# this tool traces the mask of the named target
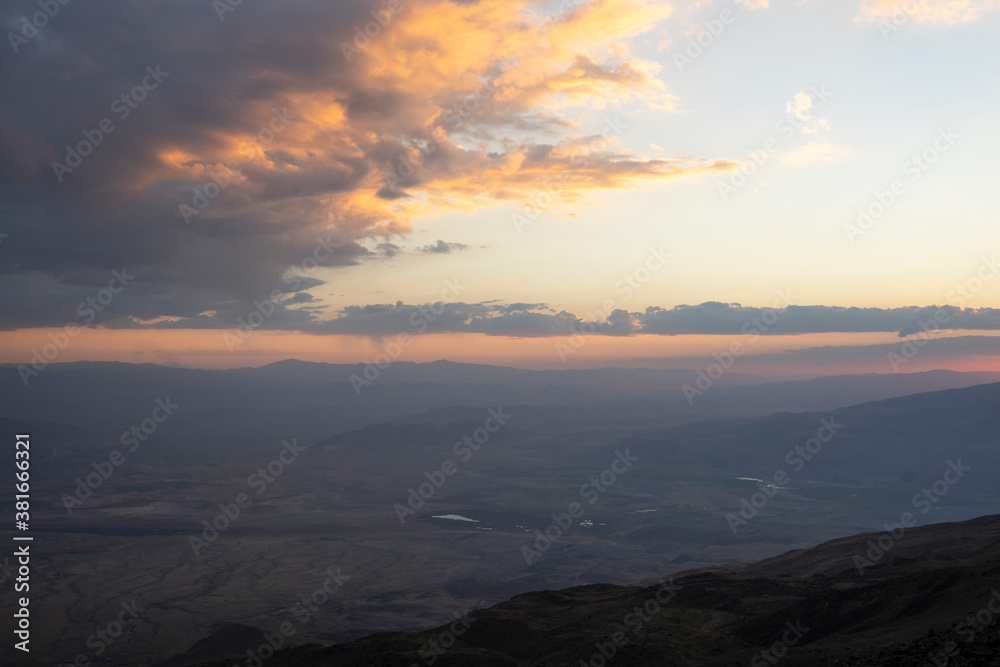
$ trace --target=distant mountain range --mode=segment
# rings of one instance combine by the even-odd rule
[[[49,641],[31,654],[41,664],[70,663],[115,608],[140,592],[147,610],[103,664],[149,665],[175,654],[163,667],[256,665],[248,653],[292,616],[294,602],[328,566],[342,567],[352,578],[323,612],[302,625],[264,665],[838,665],[994,665],[996,624],[970,632],[963,619],[985,608],[1000,580],[997,558],[1000,503],[1000,374],[944,372],[856,375],[778,381],[727,374],[690,405],[681,390],[696,372],[619,369],[536,371],[462,364],[392,364],[358,395],[349,378],[365,368],[288,361],[259,368],[208,370],[114,363],[54,364],[25,386],[12,366],[0,370],[0,423],[5,431],[32,433],[32,528],[46,537],[46,575],[32,581],[34,628]],[[221,507],[249,489],[248,474],[276,464],[285,440],[307,448],[300,463],[288,464],[231,528],[200,556],[188,542]],[[167,398],[180,408],[72,513],[64,504],[121,444],[120,436]],[[542,556],[526,562],[522,549],[605,472],[621,451],[636,460]],[[514,416],[473,456],[462,456],[460,446],[495,409]],[[416,502],[404,525],[396,508],[446,469],[455,472]],[[679,575],[680,590],[651,587],[651,577]],[[459,637],[454,613],[476,608]],[[13,459],[4,459],[0,472],[13,473]],[[14,659],[0,646],[0,662]]]
[[[1000,382],[1000,373],[939,370],[917,373],[843,375],[779,380],[732,371],[724,373],[691,402],[684,396],[683,387],[698,387],[699,371],[610,368],[586,370],[531,370],[443,361],[420,363],[397,361],[383,368],[369,385],[352,386],[351,376],[365,378],[366,364],[343,365],[286,360],[259,367],[222,370],[184,368],[115,362],[79,362],[51,364],[25,386],[14,365],[0,365],[0,402],[6,416],[51,421],[53,406],[59,406],[63,418],[125,417],[152,392],[182,394],[215,407],[250,409],[344,403],[355,418],[347,428],[358,428],[387,417],[411,415],[416,410],[456,405],[567,405],[641,413],[653,408],[673,423],[729,415],[759,415],[782,411],[824,410],[911,394]]]

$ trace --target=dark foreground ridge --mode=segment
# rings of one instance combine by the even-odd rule
[[[855,666],[1000,665],[1000,514],[966,521],[840,538],[807,550],[794,551],[753,564],[694,571],[644,587],[594,585],[524,594],[429,631],[381,633],[338,645],[309,644],[282,649],[263,663],[269,667],[396,666],[428,665],[449,666],[717,665],[822,665]],[[217,667],[247,664],[246,640],[259,641],[260,634],[226,627],[163,665]]]

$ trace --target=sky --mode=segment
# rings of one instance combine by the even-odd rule
[[[80,360],[116,360],[217,368],[259,365],[287,358],[344,363],[442,359],[537,368],[633,366],[698,368],[731,354],[742,371],[773,375],[999,369],[1000,288],[993,161],[1000,152],[999,0],[745,0],[727,1],[575,0],[547,3],[512,0],[396,0],[361,2],[200,1],[69,3],[44,14],[34,2],[7,2],[2,12],[0,144],[0,363],[31,365]]]

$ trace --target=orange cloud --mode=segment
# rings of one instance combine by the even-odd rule
[[[543,14],[535,3],[524,0],[483,0],[474,4],[442,0],[413,0],[381,15],[385,25],[372,37],[353,30],[328,41],[331,74],[325,85],[301,87],[282,79],[274,97],[248,104],[238,128],[259,127],[268,140],[234,131],[217,131],[207,143],[161,146],[156,170],[142,174],[143,182],[209,182],[216,174],[228,175],[229,183],[197,218],[205,222],[241,214],[274,212],[277,205],[306,229],[334,223],[357,238],[406,232],[415,217],[529,200],[538,192],[558,193],[564,201],[578,201],[585,190],[631,187],[642,181],[736,168],[734,163],[716,159],[647,159],[610,148],[611,143],[581,134],[575,110],[613,107],[633,103],[670,112],[676,101],[658,76],[659,64],[634,55],[629,40],[653,29],[673,12],[670,5],[650,0],[593,0],[566,11]],[[275,107],[286,109],[297,118],[272,136],[266,132]],[[261,80],[275,80],[276,72],[259,72]]]

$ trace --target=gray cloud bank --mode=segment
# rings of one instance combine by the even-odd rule
[[[956,330],[1000,330],[1000,309],[939,306],[894,308],[853,308],[822,306],[789,306],[783,309],[760,308],[715,302],[669,308],[651,307],[639,312],[616,309],[601,320],[588,320],[567,311],[557,311],[542,303],[496,303],[377,304],[345,307],[334,319],[323,319],[308,307],[309,299],[302,299],[303,308],[292,310],[288,299],[279,309],[283,314],[268,321],[264,328],[291,329],[320,334],[359,335],[378,337],[402,333],[470,333],[514,337],[551,337],[579,335],[631,336],[636,335],[783,335],[827,333],[891,332],[903,337],[927,331]],[[233,326],[238,313],[219,311],[211,316],[154,324],[159,328],[224,328]]]

